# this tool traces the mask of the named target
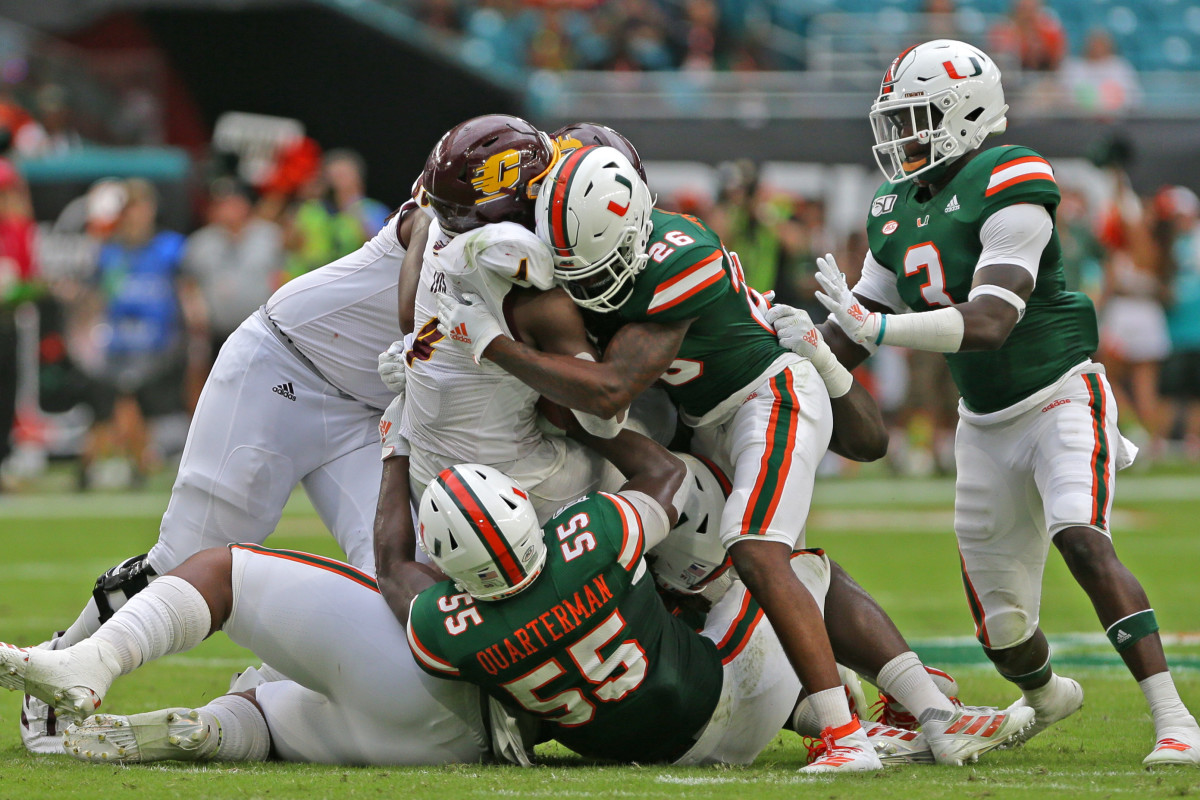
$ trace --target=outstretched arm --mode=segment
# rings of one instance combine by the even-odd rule
[[[944,307],[906,315],[887,314],[864,307],[860,298],[847,289],[845,278],[830,255],[818,260],[817,280],[825,291],[816,293],[818,300],[831,311],[837,322],[855,343],[870,347],[887,344],[943,353],[996,350],[1002,347],[1024,313],[1026,303],[1033,292],[1043,251],[1053,235],[1053,220],[1044,206],[1019,202],[1000,209],[987,218],[980,230],[981,251],[967,300]],[[864,280],[874,260],[869,257],[864,267]]]
[[[399,420],[404,397],[399,395],[384,415],[383,421],[390,424],[384,437],[384,461],[374,527],[374,548],[378,589],[401,624],[406,624],[411,600],[424,589],[445,578],[435,568],[415,561],[416,542],[410,503],[408,444],[399,434]]]

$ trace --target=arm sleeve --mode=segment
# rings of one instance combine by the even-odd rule
[[[626,507],[621,508],[623,515],[627,510],[626,506],[633,512],[638,522],[641,533],[640,537],[639,554],[654,547],[666,538],[670,528],[666,511],[651,497],[641,492],[633,491],[625,491],[615,495]]]
[[[897,286],[897,279],[895,275],[880,264],[869,250],[864,260],[861,276],[852,289],[852,293],[864,299],[882,304],[896,313],[906,313],[911,310],[901,298]]]
[[[1041,256],[1053,233],[1053,221],[1045,206],[1029,203],[1019,203],[999,209],[986,219],[980,230],[980,240],[983,248],[975,270],[994,264],[1010,264],[1022,267],[1036,280]]]

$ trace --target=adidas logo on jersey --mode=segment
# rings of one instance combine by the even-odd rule
[[[943,212],[947,214],[960,210],[960,205],[956,194],[950,200]]]
[[[273,387],[272,391],[292,401],[296,401],[296,396],[294,392],[294,388],[292,382],[288,382]]]
[[[450,331],[450,337],[451,339],[462,343],[471,344],[471,338],[466,328],[465,323],[461,323]]]

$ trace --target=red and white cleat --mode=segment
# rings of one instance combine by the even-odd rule
[[[1166,728],[1158,739],[1153,750],[1143,761],[1143,766],[1152,767],[1170,765],[1187,765],[1196,766],[1200,765],[1200,728]]]
[[[1033,709],[1027,707],[1002,710],[992,707],[978,707],[964,706],[959,708],[949,720],[928,720],[921,726],[937,764],[960,765],[977,760],[979,756],[1006,743],[1022,734],[1034,721]]]
[[[827,727],[822,732],[821,738],[822,744],[816,748],[819,752],[811,763],[801,769],[801,773],[844,773],[880,770],[884,767],[856,716],[850,722],[838,728]]]

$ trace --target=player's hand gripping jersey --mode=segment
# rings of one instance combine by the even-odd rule
[[[460,298],[465,291],[479,294],[507,336],[520,338],[512,329],[508,313],[509,292],[514,285],[548,290],[553,282],[548,250],[532,232],[512,222],[495,223],[450,238],[434,219],[431,223],[416,298],[415,335],[406,354],[408,371],[403,433],[413,445],[429,451],[490,464],[511,462],[526,457],[543,439],[535,425],[537,392],[489,361],[476,364],[468,347],[444,347],[436,316],[438,293],[450,293]]]
[[[718,236],[696,217],[655,209],[646,266],[636,279],[632,294],[616,314],[624,321],[665,323],[693,318],[677,356],[662,378],[671,397],[693,420],[701,418],[727,398],[758,383],[775,370],[771,367],[782,355],[794,360],[794,356],[779,344],[774,331],[763,317],[765,302],[746,284],[736,257],[726,252]]]
[[[918,199],[919,186],[911,181],[883,184],[873,199],[867,223],[870,252],[876,262],[894,275],[895,288],[864,279],[853,291],[897,310],[923,311],[966,302],[982,251],[980,229],[995,211],[1019,203],[1043,205],[1053,217],[1061,197],[1049,163],[1033,150],[1018,146],[999,146],[976,155],[936,196],[924,202]],[[984,414],[1008,407],[1056,381],[1071,368],[1088,358],[1099,344],[1095,310],[1087,295],[1066,291],[1059,238],[1055,230],[1038,263],[1036,283],[1024,314],[1000,350],[946,354],[949,366],[968,410]]]
[[[695,634],[663,607],[642,556],[644,542],[640,516],[622,496],[603,493],[585,497],[566,508],[542,527],[549,552],[542,574],[529,588],[508,599],[479,603],[447,581],[425,590],[413,601],[408,626],[409,639],[416,662],[433,675],[473,682],[503,702],[516,705],[550,724],[553,737],[585,756],[642,762],[673,760],[685,752],[712,715],[722,691],[723,668],[713,641]]]

